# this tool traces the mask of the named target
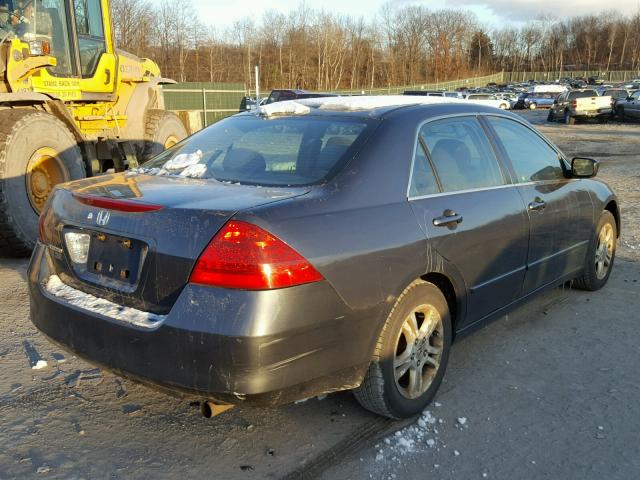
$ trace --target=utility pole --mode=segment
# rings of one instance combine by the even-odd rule
[[[259,103],[260,95],[259,76],[259,66],[255,66],[255,76],[256,96],[256,105],[260,104]]]

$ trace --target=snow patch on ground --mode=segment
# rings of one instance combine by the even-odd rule
[[[383,439],[379,444],[375,445],[376,450],[374,471],[369,478],[379,478],[390,479],[393,473],[385,473],[387,468],[396,470],[398,465],[402,465],[404,457],[416,454],[421,454],[430,451],[434,455],[442,449],[446,449],[447,445],[439,438],[440,431],[444,428],[447,423],[444,419],[436,417],[431,410],[425,410],[413,425],[406,427]],[[452,423],[458,430],[463,431],[469,427],[468,419],[464,417],[457,417]],[[451,451],[453,457],[459,457],[462,453],[457,449]],[[433,403],[435,407],[440,407],[441,403]],[[438,468],[439,464],[433,464],[434,468]]]
[[[43,360],[38,360],[36,364],[32,366],[33,371],[34,370],[38,370],[46,368],[48,365],[47,361]]]

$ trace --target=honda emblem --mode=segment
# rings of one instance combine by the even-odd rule
[[[96,220],[97,225],[102,226],[103,226],[107,225],[110,219],[110,212],[109,212],[105,210],[101,210],[97,215]]]

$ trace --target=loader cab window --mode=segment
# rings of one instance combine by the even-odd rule
[[[100,0],[74,0],[76,28],[78,37],[78,44],[80,55],[81,73],[83,78],[92,77],[97,67],[100,57],[106,50],[106,46],[104,33]]]
[[[69,76],[73,74],[64,0],[0,0],[0,37],[7,39],[16,37],[29,44],[30,55],[51,55],[57,59],[57,65],[49,69],[52,74],[58,76]]]

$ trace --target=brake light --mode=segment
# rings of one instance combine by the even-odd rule
[[[323,277],[306,259],[281,240],[259,227],[243,221],[229,221],[215,236],[200,256],[190,278],[191,283],[235,289],[256,290],[265,290],[283,288],[321,281]]]
[[[577,100],[573,100],[571,104],[572,106],[572,108],[577,108]]]
[[[73,193],[73,197],[80,202],[87,205],[100,208],[131,213],[140,213],[160,210],[164,207],[161,205],[151,204],[135,201],[119,199],[114,199],[103,197]]]

